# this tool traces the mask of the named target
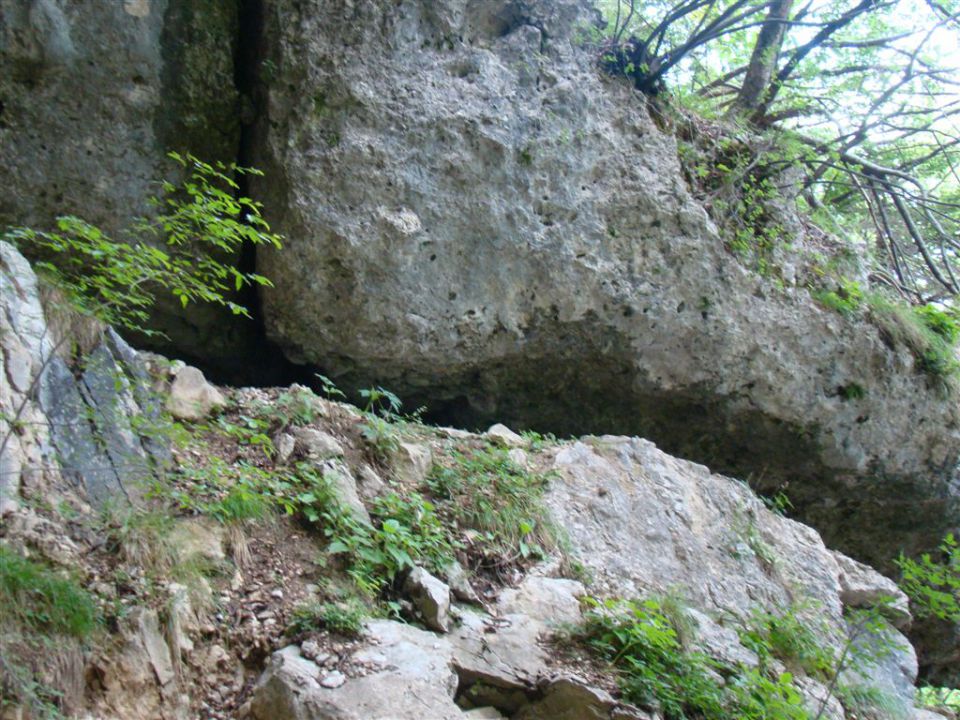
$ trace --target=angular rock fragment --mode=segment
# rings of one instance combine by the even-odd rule
[[[198,421],[208,416],[212,411],[222,408],[225,404],[225,400],[222,394],[212,385],[208,382],[201,371],[193,367],[185,365],[177,371],[170,388],[170,392],[166,405],[168,411],[176,418],[191,421]]]
[[[420,567],[416,567],[408,575],[404,584],[404,589],[422,615],[426,625],[432,629],[444,633],[448,632],[450,628],[450,588],[441,581]]]
[[[510,448],[522,448],[528,445],[527,441],[521,436],[502,424],[498,423],[493,425],[484,433],[483,437],[487,440],[501,447]]]

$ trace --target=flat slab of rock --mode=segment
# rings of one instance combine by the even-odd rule
[[[895,583],[872,568],[842,554],[834,552],[833,555],[840,569],[841,600],[845,606],[852,608],[877,608],[896,628],[905,629],[910,626],[912,619],[907,596]]]
[[[352,656],[359,663],[368,663],[380,669],[362,677],[348,678],[335,687],[324,687],[322,683],[331,673],[321,674],[317,665],[301,655],[297,646],[289,646],[273,654],[267,669],[254,689],[248,715],[255,720],[313,720],[317,718],[380,720],[462,720],[464,714],[454,701],[457,679],[450,666],[451,647],[445,639],[411,626],[391,621],[373,621],[367,624],[367,637],[370,644]]]
[[[745,484],[710,472],[706,467],[669,456],[644,439],[605,436],[563,446],[555,453],[555,476],[544,499],[555,522],[566,529],[572,554],[593,574],[592,593],[625,597],[651,597],[682,587],[683,600],[696,611],[693,615],[701,625],[699,642],[713,655],[751,664],[753,655],[740,646],[735,630],[736,619],[744,623],[755,608],[779,613],[801,601],[817,608],[808,619],[824,644],[835,644],[848,633],[842,608],[874,604],[883,594],[899,595],[878,574],[828,550],[815,530],[771,512]],[[908,704],[912,702],[912,683],[916,676],[916,661],[904,638],[891,628],[894,651],[890,659],[873,669],[870,684],[887,689]],[[730,618],[724,626],[710,620],[710,616]]]

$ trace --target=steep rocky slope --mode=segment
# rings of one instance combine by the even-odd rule
[[[811,717],[849,717],[837,698],[840,687],[869,687],[902,717],[936,717],[913,707],[916,655],[899,630],[911,622],[905,596],[878,573],[826,548],[815,531],[771,512],[744,484],[664,454],[647,441],[613,435],[560,443],[518,436],[499,426],[482,436],[405,421],[392,425],[348,405],[322,400],[306,389],[217,391],[192,368],[133,351],[110,330],[80,322],[54,298],[44,300],[30,266],[9,245],[0,243],[1,399],[0,550],[69,570],[79,592],[92,598],[105,624],[83,642],[55,635],[38,645],[50,627],[30,608],[39,595],[17,596],[29,611],[22,615],[6,605],[3,688],[14,714],[19,700],[46,697],[69,713],[100,718],[252,717],[261,720],[296,718],[661,718],[654,704],[638,708],[624,701],[610,668],[562,633],[582,623],[580,598],[674,598],[689,639],[733,678],[758,666],[774,676],[790,668]],[[436,511],[470,575],[447,564],[440,579],[400,564],[395,584],[380,586],[396,612],[428,629],[384,619],[367,621],[359,637],[338,637],[330,610],[303,612],[321,602],[338,603],[353,584],[340,569],[344,526],[360,532],[364,523],[419,540],[404,551],[416,554],[438,539],[417,525]],[[551,557],[510,549],[510,525],[486,535],[464,524],[473,512],[489,512],[508,477],[524,478],[511,492],[533,493],[527,512],[561,529]],[[801,618],[837,669],[822,675],[789,654],[762,661],[742,633],[761,617]],[[845,648],[866,642],[888,647],[870,664],[843,662]],[[882,607],[868,636],[856,632],[856,611]],[[416,511],[385,521],[384,509],[398,504]],[[0,602],[10,602],[10,577],[0,572]],[[531,526],[517,537],[549,545]],[[23,637],[20,623],[33,623],[35,635]]]
[[[818,528],[830,544],[888,571],[897,552],[931,549],[958,523],[956,402],[930,383],[909,351],[863,319],[848,319],[815,305],[789,265],[778,284],[747,271],[728,253],[705,211],[685,187],[674,136],[655,122],[641,96],[598,73],[586,38],[597,19],[586,1],[494,0],[347,2],[128,0],[108,3],[0,0],[0,223],[47,225],[60,212],[76,212],[114,231],[142,208],[168,148],[260,165],[268,176],[250,189],[288,241],[285,250],[255,260],[278,287],[263,296],[262,329],[292,361],[323,370],[349,390],[381,383],[446,423],[482,427],[495,420],[561,434],[612,433],[646,436],[670,453],[743,477],[763,491],[787,491],[799,516]],[[170,331],[180,351],[225,371],[259,363],[273,352],[258,345],[256,332],[199,312],[178,319]],[[119,360],[109,347],[101,353],[107,363]],[[946,650],[936,664],[957,663]]]

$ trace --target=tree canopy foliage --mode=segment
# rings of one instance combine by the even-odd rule
[[[802,177],[790,179],[799,200],[828,230],[869,240],[873,262],[871,280],[888,285],[912,303],[942,301],[960,294],[960,22],[960,0],[598,0],[608,31],[598,50],[601,64],[609,71],[628,76],[638,89],[649,95],[670,94],[706,113],[721,115],[751,132],[780,134],[797,149],[777,161],[781,166],[802,167]]]

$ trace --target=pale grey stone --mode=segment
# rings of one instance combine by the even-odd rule
[[[295,645],[274,653],[267,669],[254,688],[250,710],[254,720],[314,720],[318,718],[351,718],[409,720],[460,720],[464,715],[454,702],[457,680],[450,668],[451,647],[446,639],[402,623],[381,620],[368,622],[366,636],[371,644],[356,651],[351,658],[358,663],[370,662],[377,668],[366,676],[353,678],[339,687],[329,689],[321,687],[316,664],[303,658]]]
[[[480,600],[470,583],[467,573],[459,562],[454,561],[444,568],[445,577],[450,590],[457,599],[469,603],[480,603]]]
[[[501,592],[498,605],[505,613],[526,615],[547,625],[558,626],[566,624],[575,624],[581,620],[580,605],[580,598],[588,593],[582,582],[568,579],[543,577],[530,575],[516,588],[507,588]]]
[[[813,630],[822,645],[841,652],[849,633],[845,619],[840,562],[855,568],[826,547],[813,529],[771,512],[745,484],[713,473],[703,466],[670,457],[645,440],[607,436],[566,444],[555,452],[555,473],[544,500],[555,522],[566,529],[570,551],[594,577],[591,592],[603,596],[638,597],[673,595],[677,604],[690,606],[689,614],[699,631],[693,643],[719,659],[753,665],[756,657],[740,645],[736,631],[756,609],[774,613],[795,612]],[[914,653],[902,635],[890,627],[889,640],[893,650],[888,661],[877,666],[868,682],[906,699],[917,674]],[[862,569],[858,577],[873,588],[886,585]],[[725,618],[722,626],[713,619]]]
[[[852,608],[877,608],[897,629],[908,629],[912,620],[907,595],[891,580],[882,575],[872,568],[856,561],[840,553],[833,553],[840,571],[841,600],[845,606]]]
[[[517,447],[518,448],[513,448],[508,451],[508,457],[516,466],[522,470],[527,470],[529,467],[529,457],[527,453],[524,449]]]
[[[426,480],[432,467],[433,460],[432,451],[428,444],[402,442],[390,454],[389,464],[394,478],[398,483],[408,487],[420,487]]]
[[[386,492],[387,487],[377,472],[367,464],[362,464],[357,473],[357,490],[363,499],[370,501]]]
[[[296,440],[297,448],[312,460],[322,460],[344,456],[344,448],[338,440],[328,433],[311,427],[301,427],[293,429],[293,434]]]
[[[335,671],[323,677],[320,681],[321,686],[328,689],[335,689],[344,685],[346,681],[346,676],[341,672]]]
[[[330,484],[339,500],[348,507],[357,519],[369,523],[370,519],[369,513],[359,495],[356,481],[349,467],[343,462],[339,460],[328,460],[323,463],[323,476]]]
[[[278,464],[286,464],[292,457],[296,447],[296,440],[292,435],[286,432],[280,432],[274,440],[274,446],[276,451],[275,460]]]
[[[404,585],[404,590],[410,598],[423,617],[425,623],[429,628],[444,633],[448,632],[450,628],[450,588],[440,580],[432,575],[421,567],[415,567],[407,576]]]
[[[503,424],[498,423],[493,425],[484,433],[483,437],[490,442],[496,445],[507,448],[519,448],[526,447],[528,444],[524,438]]]
[[[166,405],[167,409],[174,417],[185,420],[196,421],[207,417],[210,413],[223,407],[226,403],[225,399],[218,389],[208,382],[201,371],[191,366],[184,366],[178,370],[170,387],[170,392]]]
[[[481,707],[472,709],[464,712],[464,717],[470,720],[505,720],[505,717],[495,708],[487,706],[489,707]]]

